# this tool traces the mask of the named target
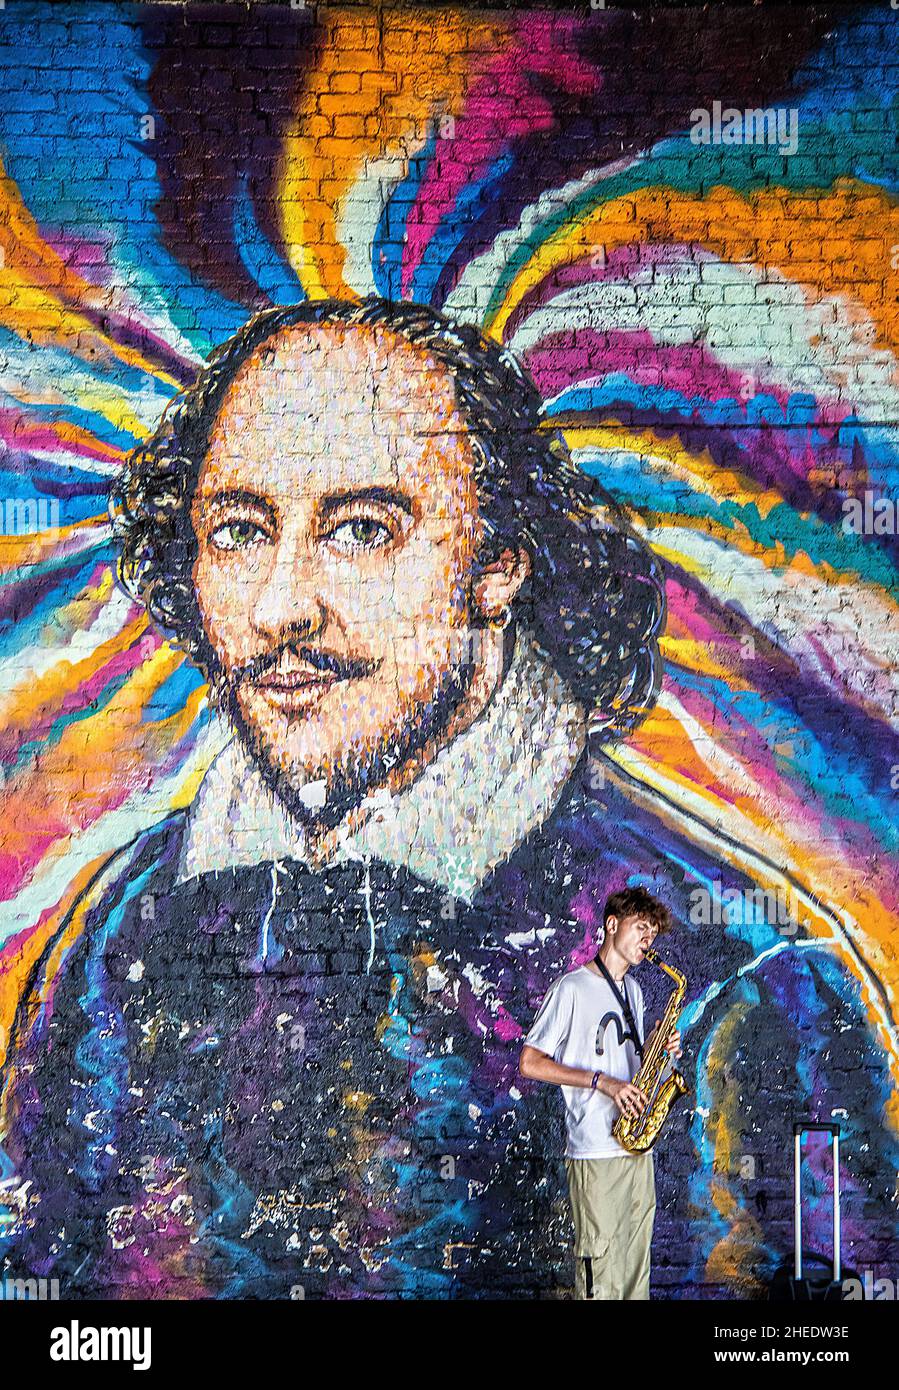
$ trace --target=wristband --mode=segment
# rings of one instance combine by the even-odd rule
[[[602,1074],[600,1071],[595,1071],[592,1078],[591,1085],[591,1090],[596,1090],[597,1088],[599,1079]]]

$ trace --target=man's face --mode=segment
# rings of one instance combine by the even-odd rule
[[[191,510],[199,546],[193,579],[206,635],[221,668],[216,691],[275,787],[299,814],[309,814],[327,785],[328,803],[353,802],[448,720],[470,681],[470,668],[459,661],[469,620],[469,578],[480,537],[472,454],[448,373],[434,361],[385,330],[330,326],[286,329],[243,365],[222,402]]]
[[[644,958],[646,949],[653,946],[657,935],[657,927],[640,914],[632,914],[622,918],[618,921],[615,937],[616,950],[633,965],[639,965]]]

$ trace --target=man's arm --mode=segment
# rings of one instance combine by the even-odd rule
[[[613,1099],[621,1113],[639,1114],[645,1106],[647,1099],[644,1093],[631,1083],[613,1078],[605,1074],[558,1063],[546,1054],[528,1044],[523,1044],[518,1070],[522,1076],[528,1079],[593,1090],[593,1077],[597,1075],[596,1090]]]
[[[539,1080],[562,1085],[591,1089],[594,1072],[570,1066],[555,1062],[551,1057],[534,1047],[523,1044],[519,1065],[520,1074],[528,1079]],[[601,1073],[595,1089],[600,1089],[604,1078]]]

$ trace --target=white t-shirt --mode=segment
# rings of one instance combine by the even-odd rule
[[[632,1080],[639,1068],[639,1057],[621,1008],[605,978],[583,965],[559,978],[550,986],[525,1042],[561,1064],[601,1072],[620,1080]],[[628,1152],[611,1135],[619,1112],[613,1100],[597,1090],[562,1085],[567,1133],[566,1158],[584,1159],[627,1156]],[[621,985],[637,1023],[641,1043],[644,1039],[644,1000],[639,984],[626,976]]]

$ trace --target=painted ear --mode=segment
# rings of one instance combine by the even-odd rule
[[[479,610],[488,617],[494,615],[510,605],[518,593],[531,571],[531,561],[528,552],[522,548],[515,550],[507,547],[498,559],[485,568],[476,581],[473,589],[475,601]]]

